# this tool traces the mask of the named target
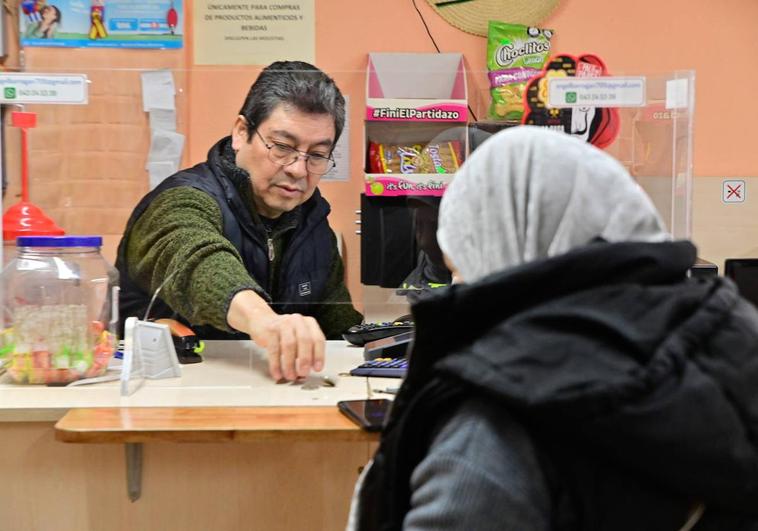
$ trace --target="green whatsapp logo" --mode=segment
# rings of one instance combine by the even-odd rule
[[[565,99],[566,103],[576,103],[577,101],[577,96],[576,92],[567,92],[565,96]]]
[[[4,90],[4,98],[7,99],[15,99],[17,96],[16,88],[14,87],[5,87]]]

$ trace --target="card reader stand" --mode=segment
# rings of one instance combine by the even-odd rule
[[[135,317],[130,317],[125,321],[124,336],[124,347],[121,380],[121,396],[129,396],[142,386],[144,379],[157,379],[177,377],[181,377],[181,370],[169,327],[163,324],[139,320]]]
[[[122,397],[128,397],[141,387],[145,379],[155,379],[181,377],[181,369],[174,346],[171,332],[168,325],[146,321],[141,321],[134,317],[130,317],[125,320],[123,357],[120,392]],[[126,442],[125,446],[128,496],[133,503],[141,496],[142,462],[143,448],[142,443]]]

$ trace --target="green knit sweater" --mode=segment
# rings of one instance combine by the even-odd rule
[[[193,324],[210,325],[221,330],[232,331],[225,319],[231,300],[238,291],[250,289],[269,299],[265,286],[260,286],[248,273],[236,248],[224,237],[222,215],[219,207],[213,197],[188,185],[169,189],[158,195],[134,224],[127,243],[127,266],[130,278],[148,293],[153,293],[165,280],[159,296],[175,311]],[[327,338],[338,339],[347,328],[362,321],[362,315],[353,308],[349,293],[344,282],[344,266],[334,239],[332,266],[323,301],[317,307],[314,315]],[[283,214],[273,225],[271,235],[274,245],[274,255],[270,282],[277,278],[282,256],[298,218],[293,212]],[[260,219],[253,207],[252,191],[248,182],[240,182],[238,188],[257,223]],[[276,286],[271,284],[271,292],[276,294]]]

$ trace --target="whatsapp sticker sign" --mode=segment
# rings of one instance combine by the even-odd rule
[[[1,73],[0,78],[0,103],[58,104],[88,104],[88,80],[86,75],[80,74],[36,74],[14,73]]]

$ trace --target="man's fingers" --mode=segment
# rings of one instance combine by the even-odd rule
[[[296,331],[289,319],[284,319],[280,321],[279,332],[279,341],[280,349],[279,356],[283,374],[286,379],[294,381],[297,377],[295,362],[297,358],[297,349],[298,345]]]
[[[323,369],[325,360],[325,345],[326,339],[316,320],[310,316],[305,319],[307,325],[310,330],[310,334],[314,341],[313,346],[313,355],[312,362],[313,368],[317,373]]]
[[[305,317],[299,314],[291,314],[282,316],[268,325],[268,330],[264,337],[268,354],[269,370],[273,379],[278,380],[282,378],[293,381],[299,377],[306,377],[312,370],[319,371],[323,369],[325,353],[325,337],[316,320],[311,317]]]
[[[297,375],[300,377],[306,377],[310,372],[313,362],[314,339],[312,336],[312,331],[307,322],[308,318],[296,313],[293,317],[293,325],[297,335]]]
[[[279,339],[277,330],[270,330],[266,335],[265,343],[267,344],[266,349],[268,356],[269,371],[273,380],[278,382],[282,377],[282,371],[279,344]]]

